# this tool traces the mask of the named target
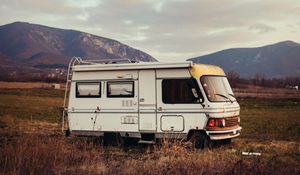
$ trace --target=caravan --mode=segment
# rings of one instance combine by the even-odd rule
[[[216,66],[200,64],[194,64],[191,62],[183,62],[169,63],[153,62],[141,63],[133,62],[123,63],[113,62],[105,62],[99,63],[91,61],[85,61],[79,58],[73,58],[70,64],[69,69],[65,98],[65,113],[67,117],[67,124],[63,124],[69,134],[73,135],[90,136],[103,136],[114,133],[121,139],[130,138],[135,138],[139,139],[139,143],[153,143],[160,138],[176,138],[192,140],[196,147],[205,147],[210,140],[229,140],[240,135],[241,130],[239,114],[240,108],[238,104],[223,70]]]

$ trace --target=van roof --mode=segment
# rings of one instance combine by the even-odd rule
[[[187,61],[185,62],[174,62],[170,63],[164,62],[147,62],[127,63],[123,63],[119,64],[115,63],[108,64],[90,63],[92,64],[75,65],[73,68],[74,71],[94,71],[113,70],[127,70],[146,69],[156,69],[175,68],[188,68],[192,67],[193,63],[191,61]]]
[[[73,67],[73,71],[78,72],[102,71],[109,70],[131,70],[152,69],[161,69],[182,68],[189,68],[193,77],[198,78],[199,78],[203,75],[214,75],[225,76],[223,69],[217,66],[205,64],[195,64],[190,61],[186,61],[184,62],[169,62],[171,63],[165,62],[140,62],[136,63],[106,64],[101,64],[97,63],[85,64],[76,65]]]
[[[200,64],[193,64],[191,69],[191,73],[193,77],[198,79],[199,78],[204,75],[212,75],[225,76],[225,74],[222,68],[219,67],[214,65]]]

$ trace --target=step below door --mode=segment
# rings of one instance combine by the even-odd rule
[[[142,70],[140,71],[139,72],[139,130],[142,131],[156,131],[157,126],[156,115],[156,85],[155,70]]]

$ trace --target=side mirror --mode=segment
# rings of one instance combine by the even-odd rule
[[[193,94],[194,97],[198,99],[199,97],[197,92],[195,88],[192,88],[191,90]]]
[[[198,94],[196,89],[194,88],[191,89],[191,90],[193,94],[193,95],[195,98],[195,100],[196,98],[198,102],[204,107],[202,104],[204,100],[202,99],[204,98],[200,98]]]

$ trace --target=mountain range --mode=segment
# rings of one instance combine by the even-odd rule
[[[22,22],[17,22],[1,26],[0,27],[0,57],[1,65],[19,65],[38,68],[57,67],[66,66],[72,56],[76,56],[85,59],[127,59],[135,61],[157,61],[154,58],[146,53],[130,47],[115,40],[110,39],[78,31],[54,28],[41,25],[33,24]]]
[[[300,44],[292,41],[285,41],[273,44],[255,48],[233,48],[220,51],[210,54],[189,59],[195,63],[200,63],[217,65],[223,68],[227,72],[233,71],[239,73],[241,77],[246,78],[252,78],[258,75],[263,76],[267,78],[281,78],[289,76],[294,77],[300,77]]]
[[[85,59],[127,59],[135,61],[158,61],[148,54],[111,39],[106,38],[79,31],[54,28],[41,25],[33,24],[22,22],[13,23],[0,26],[0,67],[2,74],[0,74],[0,79],[5,80],[9,77],[18,77],[22,79],[26,73],[30,77],[34,75],[42,80],[40,73],[42,71],[49,76],[49,69],[57,68],[61,68],[65,69],[71,57],[76,56]],[[242,78],[251,78],[257,75],[261,75],[267,78],[280,78],[289,76],[300,77],[300,44],[292,41],[284,41],[279,43],[253,48],[233,48],[220,51],[210,54],[189,59],[187,59],[197,63],[211,64],[221,66],[227,72],[233,71],[239,73]],[[16,79],[7,79],[11,81]]]

